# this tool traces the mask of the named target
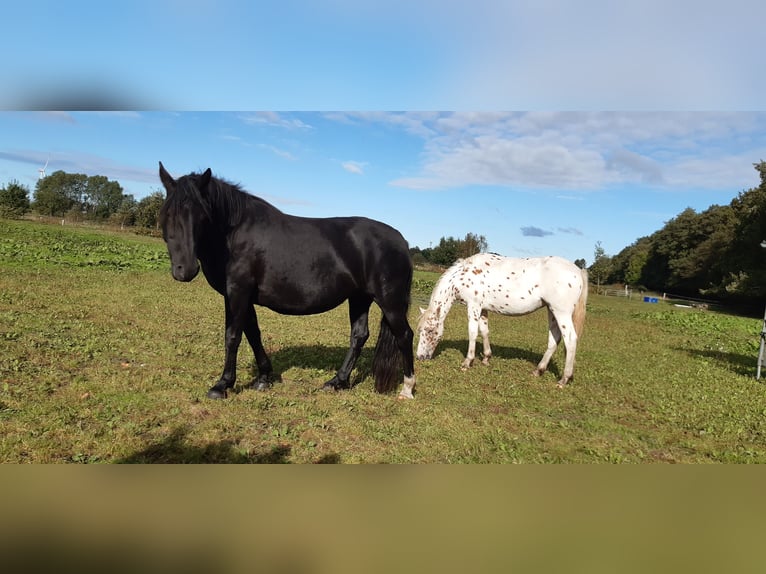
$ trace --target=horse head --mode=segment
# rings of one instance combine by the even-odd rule
[[[195,278],[200,268],[197,251],[201,235],[205,227],[210,221],[209,211],[203,202],[211,177],[211,172],[209,168],[201,175],[192,174],[175,179],[168,173],[160,161],[159,166],[159,175],[166,192],[166,199],[160,212],[160,222],[162,229],[163,238],[166,243],[171,262],[171,270],[174,280],[188,282]]]
[[[436,348],[443,335],[444,323],[444,318],[441,312],[442,309],[440,305],[433,309],[430,306],[427,310],[420,309],[420,319],[418,324],[419,340],[416,355],[418,360],[427,360],[431,359]]]

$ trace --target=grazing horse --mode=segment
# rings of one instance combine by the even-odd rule
[[[457,300],[467,305],[469,342],[467,355],[461,367],[465,370],[471,366],[475,357],[476,334],[482,334],[484,357],[482,363],[487,364],[491,355],[487,311],[506,315],[525,315],[547,305],[548,311],[549,335],[547,350],[533,373],[537,376],[543,374],[562,336],[565,344],[566,354],[564,373],[557,385],[561,388],[572,379],[578,338],[583,328],[588,290],[587,271],[562,258],[553,256],[538,258],[516,259],[489,253],[481,253],[454,263],[439,279],[434,289],[427,310],[421,310],[417,359],[430,359],[443,334],[444,321],[453,303]]]
[[[212,176],[210,168],[201,174],[193,173],[174,179],[159,162],[159,175],[168,195],[160,211],[160,224],[170,257],[172,275],[177,281],[191,282],[201,269],[210,286],[225,297],[225,362],[221,377],[206,394],[211,398],[225,398],[228,390],[235,386],[237,354],[243,332],[252,347],[259,373],[252,385],[261,390],[271,386],[272,366],[263,346],[254,305],[262,305],[282,314],[303,315],[325,312],[348,300],[351,329],[350,348],[335,376],[323,386],[328,389],[349,388],[350,374],[369,335],[368,313],[373,300],[381,308],[382,318],[372,366],[376,391],[383,393],[394,391],[401,368],[405,373],[400,398],[411,398],[415,382],[413,352],[413,332],[407,320],[412,276],[412,267],[407,243],[399,232],[386,224],[362,217],[310,218],[287,215],[262,199],[245,192],[238,186]]]

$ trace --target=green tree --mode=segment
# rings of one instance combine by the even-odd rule
[[[104,176],[99,175],[88,177],[86,182],[83,201],[85,210],[89,217],[96,219],[106,219],[115,213],[120,206],[123,200],[123,190],[118,182],[109,180]]]
[[[604,249],[601,244],[598,240],[594,248],[594,261],[588,270],[589,276],[599,284],[609,281],[612,268],[612,263],[611,258],[606,254]]]
[[[741,192],[730,204],[736,219],[732,229],[730,243],[721,263],[721,272],[722,278],[715,294],[724,297],[741,300],[762,300],[766,295],[766,249],[761,248],[761,242],[766,240],[766,162],[762,161],[753,165],[760,175],[760,186]]]
[[[120,224],[121,227],[132,226],[136,223],[137,208],[138,204],[133,196],[134,195],[123,195],[121,203],[115,212],[111,217],[115,222]]]
[[[467,233],[464,239],[460,239],[450,236],[441,238],[437,246],[421,250],[417,247],[411,248],[410,251],[413,261],[426,262],[446,267],[452,265],[457,259],[469,257],[481,252],[486,252],[488,248],[488,244],[485,236],[472,233]]]
[[[642,282],[649,288],[659,290],[670,289],[679,292],[687,292],[686,285],[684,274],[688,275],[691,270],[684,262],[694,247],[704,238],[701,229],[699,216],[693,208],[687,208],[674,218],[668,221],[662,229],[652,235],[652,244],[644,268]]]
[[[488,243],[484,235],[477,235],[469,232],[462,241],[458,241],[458,258],[464,258],[469,257],[478,253],[486,252],[488,248]]]
[[[59,170],[46,177],[38,180],[35,191],[35,197],[33,206],[36,211],[44,215],[61,216],[73,209],[82,211],[84,207],[84,197],[87,184],[87,176],[83,174],[70,174]]]
[[[15,180],[7,184],[5,188],[0,188],[0,217],[18,218],[22,216],[30,210],[29,189]]]
[[[716,293],[730,265],[727,255],[733,241],[738,218],[731,206],[722,206],[714,205],[698,215],[694,222],[696,226],[693,241],[684,257],[671,261],[671,268],[679,284],[684,291],[698,293]]]
[[[165,194],[161,191],[156,191],[139,201],[136,207],[136,212],[135,223],[137,226],[155,229],[158,229],[159,221],[159,214],[165,199]]]
[[[635,242],[629,252],[621,281],[631,285],[640,285],[644,267],[648,258],[649,251],[651,244],[648,237],[643,237]]]
[[[650,236],[642,238],[612,258],[612,279],[653,289],[692,296],[706,295],[737,302],[761,302],[766,295],[766,250],[760,245],[766,238],[766,161],[753,164],[760,176],[760,186],[742,192],[726,206],[714,205],[700,213],[688,207]]]
[[[442,237],[437,246],[431,249],[430,256],[431,262],[446,267],[452,265],[459,257],[459,247],[458,240],[451,236],[449,237]]]

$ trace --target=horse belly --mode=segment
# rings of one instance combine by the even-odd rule
[[[281,285],[277,291],[267,291],[259,290],[254,303],[268,308],[280,314],[295,315],[308,315],[322,313],[333,309],[343,303],[347,297],[343,297],[337,294],[327,294],[321,295],[292,287],[288,285]]]
[[[522,315],[530,313],[542,307],[544,303],[540,298],[527,296],[507,296],[503,295],[497,298],[492,298],[484,303],[483,308],[489,311],[505,315]]]
[[[492,312],[507,315],[522,315],[530,313],[540,308],[545,304],[542,298],[542,291],[540,283],[533,278],[521,278],[508,273],[491,270],[485,274],[485,278],[478,293],[482,300],[482,308]]]
[[[339,280],[329,281],[316,277],[302,281],[297,281],[286,276],[275,279],[268,277],[258,285],[254,303],[269,308],[278,313],[292,315],[306,315],[322,313],[333,309],[343,303],[353,292],[355,288],[350,282]]]

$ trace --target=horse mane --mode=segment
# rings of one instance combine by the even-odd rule
[[[216,177],[211,177],[205,193],[200,190],[197,184],[202,174],[198,173],[192,173],[177,179],[175,191],[168,196],[161,213],[161,218],[165,217],[165,212],[178,209],[182,204],[189,203],[198,205],[203,211],[208,219],[218,224],[226,227],[237,226],[242,222],[245,215],[255,204],[264,205],[273,210],[279,210],[264,200],[248,193],[238,184]]]

